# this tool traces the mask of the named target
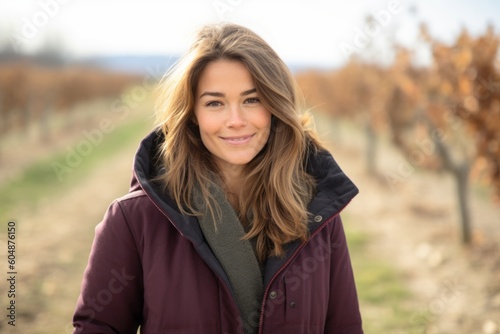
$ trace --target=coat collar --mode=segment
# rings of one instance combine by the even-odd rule
[[[158,154],[163,136],[160,131],[154,130],[141,142],[136,154],[134,164],[134,173],[131,183],[130,191],[142,189],[159,210],[163,213],[182,235],[191,241],[208,264],[227,281],[224,271],[206,243],[196,218],[184,216],[180,213],[174,200],[167,195],[159,184],[153,181],[160,171],[161,165],[158,160]],[[344,173],[329,152],[323,150],[317,151],[311,149],[307,157],[306,170],[309,174],[314,176],[317,182],[317,191],[308,208],[311,215],[309,228],[311,235],[330,218],[339,214],[358,192],[358,188],[354,184]],[[264,279],[264,286],[270,281],[274,274],[293,254],[300,247],[300,242],[292,242],[286,248],[286,256],[282,258],[271,258],[267,261]]]

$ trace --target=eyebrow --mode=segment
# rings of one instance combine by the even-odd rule
[[[225,97],[225,94],[220,92],[212,92],[208,91],[203,93],[198,97],[201,98],[204,96],[223,97]],[[256,92],[256,88],[252,88],[241,93],[240,96],[246,96]]]

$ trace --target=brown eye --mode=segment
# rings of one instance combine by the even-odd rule
[[[206,103],[205,106],[210,107],[217,107],[222,106],[222,103],[219,101],[210,101]]]
[[[252,104],[258,103],[261,101],[256,97],[251,97],[253,98],[249,98],[245,100],[245,103]]]

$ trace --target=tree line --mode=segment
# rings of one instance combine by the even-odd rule
[[[482,35],[473,37],[464,29],[452,43],[441,42],[432,37],[427,28],[423,23],[420,28],[420,38],[431,50],[432,64],[428,66],[416,65],[415,50],[394,44],[394,61],[388,65],[381,65],[354,57],[342,68],[330,72],[310,71],[297,74],[297,80],[310,106],[339,118],[346,118],[356,121],[364,127],[366,136],[366,158],[368,172],[381,175],[377,168],[377,140],[381,134],[388,133],[393,144],[401,151],[413,167],[449,172],[455,180],[463,243],[471,243],[471,221],[468,196],[472,174],[483,173],[492,187],[496,199],[500,199],[500,63],[498,53],[500,39],[490,25]],[[385,179],[392,185],[404,180],[404,173],[385,173]]]

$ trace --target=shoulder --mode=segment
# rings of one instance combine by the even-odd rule
[[[160,220],[163,221],[165,217],[161,212],[154,204],[144,191],[142,190],[136,190],[129,193],[114,200],[109,207],[105,219],[109,223],[119,224],[120,221],[124,223],[123,227],[128,226],[128,229],[135,231],[141,230],[145,224],[154,224]]]
[[[131,200],[143,197],[148,197],[142,189],[138,189],[140,190],[135,190],[124,195],[117,199],[116,200],[117,202],[121,202],[129,200]]]
[[[133,205],[137,205],[137,203],[144,204],[145,204],[151,201],[149,199],[145,192],[141,189],[140,190],[136,190],[128,193],[116,199],[113,203],[115,203],[120,206],[124,207]]]
[[[141,189],[142,190],[137,190],[130,192],[125,195],[118,198],[111,205],[116,205],[120,207],[125,214],[139,213],[142,211],[146,211],[150,213],[152,208],[156,208],[150,199],[145,192]]]
[[[174,236],[178,238],[178,234],[168,218],[155,204],[143,190],[136,190],[116,199],[111,203],[102,221],[96,228],[97,233],[110,239],[115,244],[125,244],[131,249],[136,248],[141,255],[146,245],[157,245],[159,240],[163,241]]]

